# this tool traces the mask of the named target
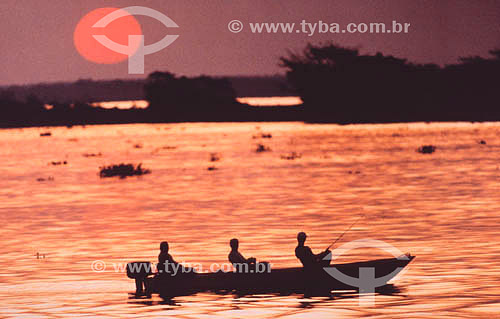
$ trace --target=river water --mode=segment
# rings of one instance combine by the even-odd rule
[[[500,242],[498,238],[500,219],[500,125],[460,123],[365,125],[314,125],[299,123],[192,123],[188,124],[126,125],[14,129],[0,130],[0,301],[0,318],[152,317],[165,318],[454,318],[496,317],[500,311]],[[132,260],[156,260],[160,241],[168,239],[174,259],[187,263],[199,263],[205,267],[226,262],[229,238],[239,237],[242,254],[271,262],[274,267],[299,266],[294,254],[296,232],[303,231],[309,234],[308,244],[319,253],[362,215],[366,216],[343,237],[339,245],[358,239],[370,238],[383,241],[404,252],[410,252],[417,257],[394,283],[398,291],[391,295],[375,295],[375,305],[360,305],[357,295],[349,292],[334,294],[332,298],[271,295],[238,296],[203,293],[166,302],[155,296],[151,299],[134,299],[128,294],[134,290],[134,283],[114,267]],[[151,170],[152,174],[124,179],[99,179],[99,166],[133,162]],[[335,262],[391,257],[383,250],[364,248],[347,252]],[[419,154],[415,149],[428,143],[437,147],[434,154]],[[106,269],[99,273],[90,267],[96,259],[105,263]],[[259,143],[271,151],[255,153]],[[281,158],[294,153],[302,155],[292,160]],[[211,153],[217,153],[218,161],[210,161]],[[273,138],[261,138],[262,133],[271,134]],[[40,137],[48,131],[52,136]]]

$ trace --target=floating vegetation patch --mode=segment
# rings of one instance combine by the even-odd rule
[[[272,138],[272,134],[268,133],[260,133],[260,134],[252,136],[253,139],[262,138],[268,138],[268,139]]]
[[[100,152],[98,153],[85,153],[84,152],[83,157],[88,157],[86,158],[93,157],[101,157],[102,155],[102,153]]]
[[[213,162],[219,161],[221,157],[220,154],[216,153],[210,153],[210,161]]]
[[[291,152],[293,153],[282,155],[281,154],[281,159],[288,160],[294,160],[300,158],[301,158],[302,155],[301,154],[296,152]]]
[[[148,169],[143,169],[141,164],[134,166],[134,164],[125,164],[121,163],[123,164],[100,167],[100,177],[105,178],[118,176],[122,179],[133,176],[139,176],[149,174],[152,172]]]
[[[52,161],[50,164],[54,166],[66,165],[69,163],[66,161]]]
[[[417,149],[417,152],[424,154],[431,154],[435,152],[436,148],[436,146],[430,145],[423,145]]]
[[[272,150],[268,147],[262,144],[257,144],[257,149],[254,151],[258,153],[271,151]]]
[[[158,154],[160,151],[165,150],[172,150],[177,149],[177,146],[165,146],[157,148],[156,148],[150,153],[153,154]]]

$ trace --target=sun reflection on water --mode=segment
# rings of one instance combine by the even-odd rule
[[[490,316],[497,313],[500,275],[499,213],[500,175],[498,156],[500,152],[500,125],[460,123],[369,125],[308,125],[300,123],[192,123],[186,124],[129,125],[18,129],[0,130],[0,194],[2,222],[0,244],[0,316],[7,318],[36,317],[115,316],[177,316],[185,318],[215,317],[310,318],[334,317],[352,318],[386,316],[403,319],[409,313],[419,318]],[[277,267],[298,266],[293,253],[297,231],[307,231],[309,245],[316,251],[323,250],[362,213],[370,217],[353,228],[342,241],[366,238],[383,240],[418,257],[396,284],[402,292],[393,296],[378,295],[375,308],[359,308],[356,296],[342,294],[329,298],[263,295],[241,297],[204,294],[177,298],[173,304],[165,304],[157,296],[150,300],[128,299],[127,292],[133,291],[133,282],[110,268],[102,273],[91,272],[90,266],[93,260],[103,260],[109,265],[135,260],[156,260],[160,240],[169,240],[175,260],[205,265],[226,262],[229,238],[240,237],[240,249],[245,255],[272,262]],[[125,179],[99,179],[99,166],[122,163],[141,163],[153,174]],[[387,256],[383,251],[359,248],[342,257],[342,262]],[[415,149],[427,143],[438,146],[434,154],[419,154]],[[272,151],[255,153],[257,143],[263,144]],[[301,153],[301,158],[283,159],[282,154]],[[210,162],[210,153],[220,154],[220,160]],[[51,166],[52,161],[67,161],[67,165]],[[271,138],[258,137],[262,133],[273,133]],[[53,133],[51,137],[39,137],[45,131]],[[36,259],[37,251],[47,258]]]

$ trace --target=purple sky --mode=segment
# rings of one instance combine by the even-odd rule
[[[168,33],[181,35],[170,47],[145,57],[145,74],[157,70],[165,70],[184,75],[253,75],[274,74],[282,71],[278,66],[278,59],[289,49],[298,51],[308,43],[318,43],[332,41],[342,45],[359,47],[362,52],[381,52],[407,58],[416,62],[454,63],[459,56],[474,55],[486,55],[488,50],[500,46],[500,1],[442,0],[429,1],[407,0],[384,0],[370,1],[348,0],[289,0],[285,1],[229,0],[192,1],[188,0],[106,0],[52,0],[48,1],[28,0],[0,0],[0,46],[2,57],[0,64],[0,85],[63,81],[72,81],[81,78],[102,79],[144,77],[128,75],[126,62],[113,65],[101,65],[88,62],[79,55],[73,44],[73,31],[80,18],[92,10],[101,7],[123,7],[135,5],[147,6],[164,13],[179,25],[179,29],[167,29],[160,23],[148,17],[136,17],[143,28],[146,44],[156,42]],[[410,34],[319,34],[309,37],[305,34],[251,34],[247,22],[292,22],[299,23],[304,19],[309,22],[323,21],[344,24],[351,22],[390,22],[394,20],[411,23]],[[228,31],[227,24],[232,19],[242,20],[245,29],[236,35]]]

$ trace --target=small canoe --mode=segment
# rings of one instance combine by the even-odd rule
[[[371,269],[364,273],[376,278],[376,287],[381,287],[393,278],[413,260],[414,256],[407,254],[396,258],[380,259],[361,262],[334,264],[324,268],[319,267],[314,270],[306,270],[302,267],[269,269],[263,272],[256,272],[240,273],[236,272],[188,273],[174,276],[157,274],[144,278],[146,289],[148,293],[157,293],[166,298],[174,296],[193,294],[200,292],[242,292],[246,294],[257,293],[292,293],[329,292],[337,290],[360,290],[360,272],[364,269]]]

